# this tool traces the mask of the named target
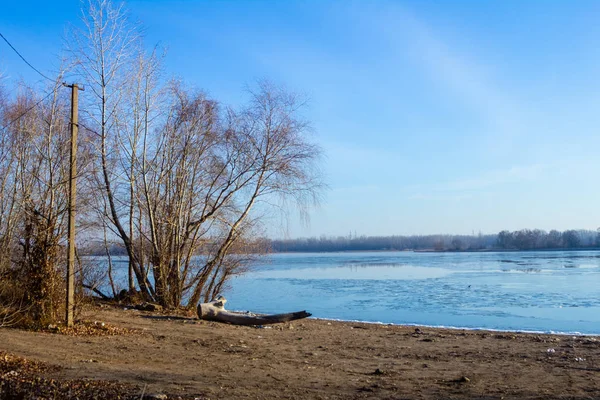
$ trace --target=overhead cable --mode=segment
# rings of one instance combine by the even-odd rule
[[[41,76],[46,79],[52,82],[55,82],[55,80],[50,78],[46,75],[41,72],[25,59],[13,45],[0,33],[0,36],[10,47],[26,64]]]

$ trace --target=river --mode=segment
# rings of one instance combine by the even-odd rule
[[[411,252],[292,253],[272,255],[250,273],[232,280],[229,288],[222,293],[228,298],[228,309],[275,313],[306,309],[318,318],[478,329],[488,329],[566,333],[600,334],[600,251],[577,251],[569,252],[553,251],[544,252],[415,253]]]

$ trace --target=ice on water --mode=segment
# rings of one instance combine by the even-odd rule
[[[289,254],[274,255],[248,275],[233,280],[228,294],[231,309],[277,312],[308,308],[315,317],[403,324],[549,332],[578,332],[588,334],[600,334],[600,251],[577,251],[573,252],[445,253],[382,252],[369,253]],[[267,298],[269,302],[260,301]]]

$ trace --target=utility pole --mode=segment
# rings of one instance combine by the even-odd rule
[[[71,98],[71,137],[69,183],[68,223],[68,244],[67,267],[66,319],[66,326],[73,326],[74,312],[74,292],[75,260],[75,216],[76,194],[76,185],[77,167],[76,163],[77,147],[78,123],[78,90],[80,89],[77,84],[69,85],[63,82],[63,85],[72,89]]]

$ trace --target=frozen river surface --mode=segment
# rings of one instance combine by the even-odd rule
[[[250,273],[232,280],[230,288],[223,293],[228,299],[228,309],[272,313],[295,311],[305,309],[320,318],[451,327],[592,334],[600,334],[600,251],[578,251],[572,252],[442,253],[384,252],[356,253],[305,253],[272,255]]]

